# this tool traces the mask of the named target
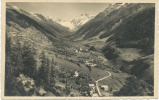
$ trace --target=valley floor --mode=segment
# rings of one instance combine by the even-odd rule
[[[118,70],[112,69],[113,65],[104,57],[100,50],[92,50],[88,49],[91,47],[86,47],[86,46],[77,42],[64,41],[66,42],[59,42],[58,44],[54,44],[54,45],[56,48],[55,52],[54,50],[55,56],[55,60],[56,64],[59,68],[59,69],[64,71],[64,73],[70,72],[73,73],[77,72],[80,75],[75,77],[77,78],[80,77],[81,73],[84,77],[89,77],[90,79],[87,84],[80,84],[78,85],[83,85],[82,87],[93,84],[93,86],[89,86],[93,92],[92,94],[89,94],[89,96],[112,96],[114,92],[119,91],[125,83],[125,81],[129,76],[129,75]],[[76,89],[72,89],[72,91],[70,92],[77,91],[79,92],[75,92],[74,96],[88,96],[88,93],[82,94]],[[75,82],[75,87],[79,87],[78,86]],[[96,66],[91,66],[91,64],[93,64]],[[106,90],[104,87],[105,85],[107,88]],[[70,84],[72,84],[73,83],[72,80]]]

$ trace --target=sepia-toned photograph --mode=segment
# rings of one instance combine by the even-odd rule
[[[157,70],[155,63],[155,41],[156,3],[149,3],[109,2],[41,2],[14,2],[14,0],[11,2],[5,2],[4,14],[5,21],[4,26],[4,35],[5,39],[4,48],[4,66],[2,66],[4,70],[4,79],[2,87],[3,89],[4,97],[67,97],[92,97],[136,97],[148,97],[153,98],[158,89],[155,85],[157,76],[155,74]]]

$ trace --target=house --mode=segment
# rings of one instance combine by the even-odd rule
[[[109,87],[106,85],[102,85],[101,88],[102,89],[105,91],[108,91]]]
[[[90,87],[94,87],[96,85],[92,84],[89,84]]]
[[[46,94],[47,92],[42,88],[41,87],[38,93],[42,96]]]
[[[95,92],[95,87],[93,87],[92,88]]]
[[[79,75],[79,74],[76,70],[74,76],[74,77],[78,77]]]
[[[95,67],[97,64],[92,63],[95,61],[92,60],[87,61],[85,62],[86,66]]]
[[[34,80],[32,79],[31,78],[29,82],[32,84],[30,85],[34,85]]]
[[[22,80],[22,84],[24,85],[29,81],[26,80]]]
[[[78,50],[82,51],[84,49],[81,48]]]
[[[98,97],[98,94],[96,93],[91,96],[93,97]]]
[[[93,84],[89,84],[89,86],[93,92],[95,89],[95,85]]]
[[[98,64],[91,64],[90,67],[94,67]]]
[[[90,96],[93,96],[94,91],[91,90],[89,93],[90,93]]]
[[[75,52],[78,53],[79,52],[76,48]]]
[[[92,64],[88,62],[84,63],[87,65],[85,66],[90,66]]]

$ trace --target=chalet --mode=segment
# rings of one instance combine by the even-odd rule
[[[101,85],[101,89],[105,90],[103,91],[108,91],[109,87],[106,85]]]
[[[98,97],[98,94],[96,93],[91,96],[93,97]]]
[[[94,87],[96,85],[92,84],[89,84],[90,87]]]
[[[95,89],[95,85],[93,84],[89,84],[89,86],[93,92]]]
[[[95,67],[97,64],[92,63],[95,61],[91,60],[89,60],[85,62],[86,66]]]
[[[75,52],[78,53],[79,52],[76,48]]]
[[[94,67],[98,64],[91,64],[90,67]]]
[[[31,79],[29,81],[31,85],[34,85],[34,81],[35,80]]]
[[[82,51],[84,49],[81,48],[78,50]]]
[[[87,65],[85,66],[90,66],[92,64],[88,62],[84,63]]]
[[[79,75],[79,74],[76,70],[74,76],[74,77],[78,77]]]
[[[93,95],[93,91],[90,91],[90,95],[92,96]]]
[[[24,86],[27,82],[27,80],[23,80],[21,81]]]
[[[42,88],[40,88],[38,92],[39,95],[44,96],[47,92]]]

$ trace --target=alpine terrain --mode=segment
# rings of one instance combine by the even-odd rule
[[[149,3],[113,3],[106,7],[105,10],[100,12],[95,17],[86,13],[80,15],[79,17],[71,18],[70,21],[66,21],[60,18],[55,19],[49,18],[39,13],[30,13],[17,7],[7,4],[6,9],[6,43],[5,74],[5,96],[47,96],[80,97],[97,97],[120,96],[154,96],[154,43],[155,21],[155,4]]]
[[[76,31],[78,29],[87,22],[94,18],[94,16],[92,15],[90,15],[86,13],[83,14],[82,13],[79,17],[75,17],[70,20],[72,21],[65,21],[61,19],[57,18],[59,19],[55,19],[55,21],[64,26],[68,27],[70,30],[71,31]]]

